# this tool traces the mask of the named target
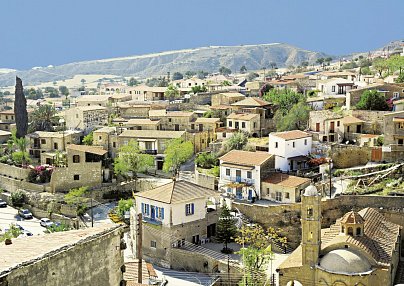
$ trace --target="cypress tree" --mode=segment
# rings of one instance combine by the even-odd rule
[[[224,205],[221,211],[219,219],[217,225],[216,240],[221,243],[224,243],[224,247],[222,251],[223,252],[227,253],[232,251],[228,249],[228,243],[229,243],[234,240],[234,236],[235,236],[237,232],[237,228],[236,228],[234,219],[231,215],[229,210],[226,205]]]
[[[27,104],[25,96],[23,90],[22,80],[18,77],[16,77],[15,95],[14,104],[14,109],[16,125],[16,137],[19,138],[24,137],[27,133],[28,125],[28,121]]]

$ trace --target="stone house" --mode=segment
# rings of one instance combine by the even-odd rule
[[[212,94],[212,101],[211,106],[230,105],[235,102],[243,100],[245,97],[246,96],[242,94],[237,92],[226,92],[222,93]]]
[[[152,101],[165,100],[165,98],[164,94],[167,89],[167,87],[151,87],[144,85],[140,85],[128,88],[127,87],[127,91],[132,95],[132,99],[138,101]]]
[[[218,186],[224,196],[245,201],[254,201],[262,198],[261,185],[262,179],[266,177],[269,172],[274,170],[274,156],[266,152],[253,152],[237,150],[232,150],[219,158],[220,162],[220,177]]]
[[[197,119],[197,115],[193,112],[173,111],[168,111],[170,112],[166,112],[165,116],[161,117],[161,130],[186,131],[184,130],[190,129],[190,125],[192,121],[193,122]]]
[[[311,152],[312,144],[312,135],[306,132],[298,130],[292,130],[294,131],[277,132],[269,134],[269,154],[273,154],[275,158],[275,168],[285,172],[290,171],[294,171],[308,168],[307,167],[308,156]]]
[[[241,131],[246,132],[249,134],[254,137],[258,137],[261,135],[261,131],[260,118],[259,114],[249,113],[233,113],[228,116],[226,120],[227,122],[227,128],[229,129],[233,129]]]
[[[65,120],[67,129],[82,130],[86,134],[90,133],[94,128],[108,125],[108,109],[102,106],[78,106],[80,107],[71,108],[65,111]]]
[[[106,164],[106,157],[107,151],[101,147],[95,146],[81,145],[69,144],[66,149],[66,161],[67,163],[65,167],[56,167],[53,172],[51,178],[50,185],[52,192],[65,192],[73,188],[76,188],[84,186],[91,187],[101,185],[102,182],[109,180],[110,174],[108,167]]]
[[[136,245],[136,237],[135,228],[136,214],[142,214],[143,221],[142,226],[143,237],[142,246],[143,257],[146,261],[167,267],[170,267],[173,263],[171,254],[174,249],[181,248],[186,249],[188,244],[202,244],[209,240],[210,237],[215,235],[218,216],[216,210],[216,199],[219,195],[218,193],[187,181],[180,180],[171,182],[156,188],[134,194],[135,201],[135,205],[131,210],[131,237],[134,245]]]
[[[393,111],[404,111],[404,99],[399,99],[401,100],[397,100],[393,101]]]
[[[130,119],[126,122],[122,124],[123,127],[129,130],[160,130],[160,120],[156,120],[144,119],[134,118],[136,119]]]
[[[81,131],[69,130],[64,131],[54,132],[41,131],[37,131],[26,135],[28,143],[27,149],[32,159],[37,159],[43,164],[52,164],[48,156],[42,156],[46,153],[54,153],[57,151],[63,152],[66,151],[66,146],[70,144],[79,144],[82,133]]]
[[[98,95],[85,95],[81,96],[76,99],[76,105],[77,107],[88,106],[101,106],[106,107],[109,105],[109,101],[110,95],[100,95],[96,94]]]
[[[123,285],[124,260],[123,251],[126,247],[122,240],[124,230],[122,225],[106,224],[89,228],[59,232],[29,237],[20,237],[12,240],[12,244],[8,245],[1,243],[0,248],[1,257],[0,272],[0,286],[14,285],[18,286],[27,285],[35,286],[52,285],[97,285],[102,286]]]
[[[190,128],[191,130],[206,131],[211,131],[209,132],[215,133],[217,128],[221,127],[222,121],[221,123],[220,118],[208,118],[200,117],[195,120],[195,121],[190,123]]]
[[[206,80],[197,78],[198,77],[193,77],[191,78],[183,79],[172,81],[172,84],[178,88],[182,88],[187,89],[190,91],[192,87],[198,86],[202,87],[205,86],[206,82]]]
[[[395,112],[384,114],[384,132],[383,155],[383,160],[390,162],[399,161],[404,159],[404,111]]]
[[[103,94],[109,95],[125,93],[129,87],[126,85],[116,84],[108,83],[110,84],[105,84],[101,85],[100,89],[100,93]]]
[[[282,203],[293,203],[300,202],[301,195],[306,187],[310,185],[310,179],[306,178],[298,177],[286,174],[280,173],[271,173],[268,178],[263,179],[262,184],[262,199],[273,200]]]
[[[120,116],[124,118],[148,118],[149,116],[149,111],[151,108],[151,106],[147,104],[143,105],[144,104],[136,104],[120,103],[122,104],[118,104],[118,108]]]
[[[321,229],[321,196],[314,185],[307,187],[302,197],[301,211],[302,237],[301,244],[276,270],[279,274],[279,286],[302,285],[365,285],[369,286],[388,285],[393,285],[400,258],[401,244],[401,227],[389,221],[375,209],[365,208],[358,212],[351,211],[346,214],[327,229]]]
[[[330,78],[332,79],[319,80],[316,84],[316,89],[319,90],[318,96],[331,96],[346,95],[348,91],[350,91],[354,86],[354,82],[351,80],[349,80],[341,78]]]
[[[0,111],[0,130],[6,131],[10,131],[9,132],[14,128],[15,128],[15,120],[14,111],[12,110],[3,110],[5,111]]]
[[[117,127],[103,127],[101,128],[93,131],[93,145],[96,146],[100,146],[106,150],[108,151],[108,156],[111,158],[115,158],[117,149],[118,147],[118,136]]]

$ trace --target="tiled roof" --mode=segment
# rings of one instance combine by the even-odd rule
[[[233,106],[251,106],[258,107],[270,105],[271,103],[268,102],[257,97],[248,97],[244,99],[235,103],[231,104]]]
[[[220,95],[223,95],[227,97],[244,97],[246,96],[242,94],[237,92],[226,92],[224,93],[220,93]]]
[[[166,115],[168,117],[189,117],[193,115],[195,113],[191,112],[175,111],[169,111],[171,112],[167,112]]]
[[[394,117],[393,120],[393,122],[404,122],[404,117]]]
[[[358,124],[366,122],[364,121],[359,119],[353,116],[347,116],[342,119],[342,122],[344,125],[349,124]]]
[[[298,130],[293,130],[291,131],[279,132],[271,133],[271,135],[287,140],[299,139],[302,138],[311,137],[312,135],[306,132]]]
[[[65,251],[75,245],[87,242],[103,236],[121,227],[120,225],[105,224],[91,228],[90,228],[60,232],[28,237],[24,237],[12,239],[12,244],[10,245],[0,244],[0,276],[13,270],[13,269],[21,267],[22,264],[27,265],[36,263],[41,259],[46,259],[57,254]]]
[[[106,107],[104,107],[96,105],[91,105],[89,106],[82,106],[74,107],[77,109],[81,111],[86,111],[101,110],[105,110],[105,111],[107,110]],[[71,109],[67,110],[68,111]]]
[[[166,116],[167,111],[164,109],[150,109],[149,112],[149,117],[162,117]]]
[[[231,151],[219,158],[224,163],[228,163],[240,165],[255,166],[260,166],[272,157],[272,155],[266,152],[253,152],[238,150],[231,150]]]
[[[158,125],[160,122],[160,120],[141,119],[130,119],[129,121],[124,124],[125,125]]]
[[[274,184],[286,187],[297,187],[303,184],[309,183],[311,179],[294,176],[292,176],[287,174],[277,173],[273,173],[267,178],[262,181],[264,182]]]
[[[364,220],[360,214],[356,212],[352,211],[351,211],[347,213],[340,219],[341,224],[342,223],[346,224],[363,224],[364,222]]]
[[[156,188],[146,191],[135,194],[135,198],[138,197],[144,198],[169,204],[174,204],[200,198],[206,198],[214,196],[218,196],[218,193],[190,182],[181,180],[179,181],[174,181]]]
[[[216,106],[211,106],[210,109],[215,110],[226,110],[231,109],[231,105],[218,105]]]
[[[157,130],[126,130],[120,134],[119,137],[141,138],[162,139],[170,139],[179,138],[186,132],[184,131],[177,131]]]
[[[196,123],[215,123],[220,122],[220,118],[206,118],[200,117],[202,118],[197,118],[195,122]]]
[[[103,149],[102,147],[98,146],[80,145],[73,144],[69,144],[68,146],[67,144],[67,149],[89,153],[90,153],[102,156],[106,154],[108,151]]]
[[[245,120],[249,120],[253,119],[260,116],[258,115],[260,114],[246,113],[233,113],[228,116],[227,115],[227,119],[234,119]]]
[[[67,130],[65,131],[54,132],[42,131],[38,131],[28,134],[27,133],[27,137],[36,138],[62,138],[71,135],[75,134],[79,134],[82,132],[80,131],[71,130]]]
[[[371,208],[365,208],[358,213],[364,218],[364,235],[362,236],[339,235],[341,226],[341,220],[337,220],[335,224],[331,225],[330,229],[326,231],[322,239],[322,248],[325,248],[331,245],[336,244],[345,243],[354,245],[367,253],[375,259],[379,263],[383,265],[390,265],[397,239],[400,233],[400,226],[386,220],[382,214]]]

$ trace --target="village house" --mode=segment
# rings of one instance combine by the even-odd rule
[[[206,80],[197,78],[198,77],[193,77],[191,78],[183,79],[172,81],[171,83],[178,88],[188,89],[190,91],[192,87],[198,86],[202,87],[205,86],[206,82]]]
[[[51,164],[50,158],[55,155],[53,154],[58,151],[62,152],[66,151],[66,146],[70,144],[79,144],[82,133],[81,131],[69,130],[64,131],[54,132],[41,131],[37,131],[26,135],[28,143],[27,149],[32,159],[36,159],[43,164]]]
[[[126,122],[122,124],[122,126],[129,130],[160,130],[160,120],[140,119],[136,118],[134,119],[130,119]]]
[[[113,126],[111,127],[107,126],[93,131],[93,145],[96,146],[100,146],[105,150],[107,150],[108,154],[109,157],[114,158],[116,157],[116,153],[118,146],[118,136],[117,127]]]
[[[211,105],[212,107],[216,106],[225,105],[230,105],[235,102],[243,100],[245,97],[246,96],[242,94],[237,92],[226,92],[222,93],[212,94]]]
[[[109,102],[110,95],[101,95],[98,94],[94,95],[85,95],[81,96],[76,99],[76,105],[77,107],[86,106],[100,106],[107,107]]]
[[[404,111],[404,99],[399,99],[401,100],[397,100],[393,101],[393,111]]]
[[[319,80],[316,84],[316,89],[319,90],[318,96],[332,97],[336,97],[340,96],[340,97],[344,98],[348,91],[350,91],[353,87],[354,89],[354,83],[353,81],[341,78],[330,78],[332,79]]]
[[[164,94],[167,89],[167,87],[150,87],[146,85],[137,85],[139,86],[129,87],[128,86],[127,90],[132,97],[133,100],[140,101],[152,101],[165,100],[165,98]]]
[[[400,258],[401,246],[401,227],[389,221],[380,213],[376,209],[366,208],[358,212],[351,211],[346,214],[327,229],[321,229],[321,197],[315,186],[311,185],[305,189],[302,199],[301,209],[302,239],[301,244],[276,270],[279,274],[279,286],[302,285],[366,285],[370,286],[393,285]]]
[[[261,136],[260,119],[260,118],[259,114],[241,113],[231,113],[227,118],[227,128],[229,129],[233,129],[245,132],[247,132],[250,136],[257,137]]]
[[[206,131],[210,132],[215,135],[217,128],[221,127],[221,123],[220,118],[209,118],[199,117],[201,118],[197,118],[194,122],[191,122],[190,127],[191,130]]]
[[[149,262],[167,267],[171,267],[174,263],[172,253],[175,249],[180,248],[186,249],[188,245],[194,244],[198,245],[209,241],[210,237],[215,235],[218,217],[216,209],[216,198],[218,198],[218,193],[190,182],[181,180],[171,182],[153,189],[133,194],[136,204],[131,210],[131,237],[134,245],[136,245],[135,223],[137,214],[142,214],[143,223],[142,226],[143,230],[142,250],[144,258]],[[179,262],[175,261],[177,266]]]
[[[228,197],[251,202],[262,198],[261,185],[262,179],[266,177],[268,173],[274,170],[274,156],[266,152],[253,152],[237,150],[231,150],[231,151],[219,158],[220,162],[220,177],[218,187],[223,193],[223,195]]]
[[[245,91],[248,96],[257,96],[259,95],[259,91],[261,88],[265,83],[262,81],[253,81],[251,82],[247,82],[245,85]]]
[[[122,103],[118,103],[118,105],[119,115],[124,118],[148,118],[149,116],[149,110],[151,109],[151,105],[147,104],[131,104],[128,102],[124,102]]]
[[[273,154],[275,158],[275,168],[286,172],[299,170],[308,168],[307,167],[308,156],[311,152],[312,144],[312,135],[306,132],[298,130],[292,130],[294,131],[277,132],[269,134],[269,154]]]
[[[0,130],[7,131],[11,131],[14,127],[15,129],[15,120],[14,111],[12,110],[2,110],[4,111],[0,111]]]
[[[395,112],[384,114],[384,132],[383,155],[383,160],[390,162],[400,161],[404,159],[404,111]]]
[[[66,148],[66,166],[60,167],[56,167],[52,173],[50,184],[51,190],[53,192],[66,192],[73,188],[77,188],[83,186],[92,187],[101,185],[103,181],[107,181],[110,179],[111,175],[107,165],[106,157],[107,151],[99,146],[94,146],[70,144]]]
[[[79,107],[71,108],[65,111],[65,124],[68,129],[81,130],[86,134],[90,133],[94,128],[108,125],[108,112],[107,108],[100,106],[81,106]]]
[[[109,84],[104,84],[100,86],[100,93],[103,94],[110,95],[117,94],[126,93],[126,89],[129,87],[125,85],[108,83]]]
[[[175,111],[169,111],[165,113],[165,116],[161,117],[161,130],[165,130],[182,131],[188,130],[190,127],[191,122],[193,122],[197,119],[197,115],[193,112]]]
[[[272,173],[266,178],[262,180],[262,199],[270,200],[282,203],[293,203],[300,202],[301,196],[304,191],[306,187],[310,185],[311,180],[307,178],[298,177],[286,174],[280,173]]]

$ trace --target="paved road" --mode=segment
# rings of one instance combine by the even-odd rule
[[[18,215],[18,210],[10,206],[5,207],[7,208],[0,208],[0,229],[4,230],[9,228],[10,224],[18,224],[35,235],[39,235],[44,234],[44,232],[45,228],[39,225],[39,219],[35,218],[27,220],[24,219],[19,216]]]
[[[188,286],[207,285],[205,286],[211,285],[213,281],[212,278],[205,274],[201,273],[192,272],[178,271],[173,270],[159,267],[154,265],[157,274],[159,279],[164,279],[168,281],[167,286]]]

